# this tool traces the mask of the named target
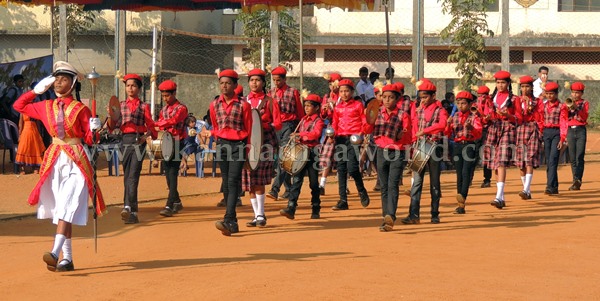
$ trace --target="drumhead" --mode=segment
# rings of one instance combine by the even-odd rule
[[[120,103],[117,97],[113,95],[110,99],[109,102],[110,113],[109,114],[113,122],[117,122],[121,115],[120,107]]]
[[[247,159],[248,165],[251,170],[256,170],[258,167],[260,159],[260,154],[263,143],[263,135],[262,122],[261,118],[260,113],[257,109],[252,109],[251,113],[252,121],[252,127],[250,133],[250,142],[248,148]]]
[[[159,139],[162,141],[160,147],[161,145],[162,156],[165,161],[169,161],[174,158],[173,157],[174,153],[174,141],[173,137],[170,132],[165,131]]]
[[[373,125],[377,119],[381,105],[381,101],[377,99],[372,99],[367,106],[365,114],[367,123]]]

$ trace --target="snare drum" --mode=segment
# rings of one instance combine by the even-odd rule
[[[408,164],[408,168],[415,172],[420,173],[424,168],[437,146],[437,143],[426,139],[419,139],[416,144],[413,155],[411,159]]]
[[[173,158],[174,150],[174,140],[172,136],[169,132],[165,131],[159,131],[158,134],[157,139],[146,145],[146,149],[149,157],[152,161],[156,160],[160,160],[169,161]]]
[[[290,143],[284,147],[280,160],[280,164],[284,170],[288,173],[293,176],[295,175],[303,169],[307,163],[310,150],[307,146],[299,143]]]

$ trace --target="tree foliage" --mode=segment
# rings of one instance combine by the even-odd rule
[[[270,16],[270,12],[266,10],[259,10],[251,13],[239,13],[238,18],[243,24],[243,32],[246,37],[257,38],[248,41],[247,48],[243,55],[243,59],[257,67],[260,66],[261,50],[261,38],[265,38],[265,62],[269,62],[271,58],[271,39]],[[282,64],[291,69],[290,61],[299,57],[299,25],[292,15],[289,11],[279,11],[279,60]]]
[[[486,19],[487,6],[497,0],[438,0],[442,5],[442,10],[444,14],[448,14],[452,16],[452,21],[439,33],[443,39],[450,38],[452,42],[451,53],[448,57],[448,61],[457,63],[456,71],[461,77],[459,83],[459,88],[468,90],[473,85],[477,84],[478,79],[482,77],[486,56],[484,34],[491,37],[495,34],[488,27]]]
[[[67,32],[67,45],[69,49],[74,47],[77,35],[83,34],[89,31],[89,30],[94,24],[99,13],[96,11],[85,11],[82,6],[74,4],[66,4],[67,18],[66,16]],[[46,8],[46,10],[52,10],[53,14],[52,27],[53,47],[58,47],[59,43],[59,25],[60,21],[59,6],[54,6],[50,8]]]

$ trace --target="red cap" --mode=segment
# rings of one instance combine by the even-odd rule
[[[158,89],[161,91],[173,91],[177,89],[177,86],[175,82],[171,80],[165,80],[159,85]]]
[[[570,87],[572,91],[584,91],[585,87],[585,85],[583,83],[579,82],[574,82]]]
[[[236,95],[239,95],[243,93],[243,86],[239,84],[238,84],[234,91]]]
[[[125,82],[130,79],[134,79],[139,81],[142,82],[143,82],[141,77],[139,75],[135,74],[128,74],[123,77],[123,82]]]
[[[432,82],[427,79],[423,78],[417,83],[418,85],[417,90],[420,91],[429,91],[436,92],[437,88],[436,87]]]
[[[304,98],[304,101],[310,101],[319,105],[321,104],[321,97],[315,94],[310,94]]]
[[[534,79],[530,76],[527,75],[525,76],[520,77],[519,82],[521,84],[532,84],[534,81]]]
[[[231,69],[226,69],[222,71],[221,71],[218,76],[219,78],[223,77],[227,77],[235,79],[237,79],[239,78],[237,72]]]
[[[374,94],[378,94],[379,92],[379,88],[375,87],[374,90]]]
[[[266,77],[266,72],[260,69],[256,68],[248,72],[248,77],[255,76],[259,76]]]
[[[287,70],[283,67],[279,66],[275,68],[274,68],[271,73],[273,75],[285,75],[287,74]]]
[[[333,82],[337,80],[338,81],[342,79],[342,76],[338,73],[331,73],[329,76],[329,80],[327,81],[332,82]]]
[[[500,70],[494,74],[494,78],[497,80],[501,80],[510,79],[511,75],[508,71]]]
[[[404,90],[405,88],[404,84],[400,82],[396,82],[392,84],[395,85],[397,87],[398,91],[399,92]]]
[[[546,92],[547,91],[554,91],[559,89],[559,87],[558,83],[554,82],[547,82],[544,88]]]
[[[456,98],[457,99],[467,99],[472,101],[473,99],[473,97],[471,93],[467,91],[461,91],[457,93]]]
[[[352,81],[348,79],[344,79],[340,80],[338,85],[341,87],[342,86],[349,86],[353,91],[354,89],[354,85],[353,81]]]
[[[480,94],[489,94],[490,92],[490,91],[489,87],[488,87],[484,85],[480,86],[479,87],[477,90],[477,93]]]
[[[393,84],[389,84],[385,85],[382,89],[382,92],[386,92],[389,91],[393,92],[400,93],[400,89],[399,89],[397,84],[395,83]]]

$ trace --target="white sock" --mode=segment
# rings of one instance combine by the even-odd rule
[[[320,180],[320,187],[325,187],[327,178],[325,177],[321,177]]]
[[[258,194],[256,195],[257,201],[257,209],[258,215],[262,215],[262,216],[266,215],[264,213],[265,195],[264,194],[260,195]]]
[[[252,198],[250,199],[252,206],[255,216],[255,219],[259,213],[258,212],[258,207],[257,200],[256,198]]]
[[[522,184],[524,188],[525,186],[525,176],[521,176]]]
[[[530,193],[530,188],[532,180],[532,178],[533,174],[526,174],[525,179],[525,183],[524,188],[525,186],[525,191],[528,193]]]
[[[72,262],[72,243],[71,245],[72,239],[66,239],[62,247],[63,254],[63,258]]]
[[[504,201],[504,182],[497,182],[497,188],[496,199]]]
[[[54,245],[52,251],[52,253],[58,257],[60,254],[61,249],[66,239],[66,236],[62,234],[56,234],[55,236],[55,240]]]

